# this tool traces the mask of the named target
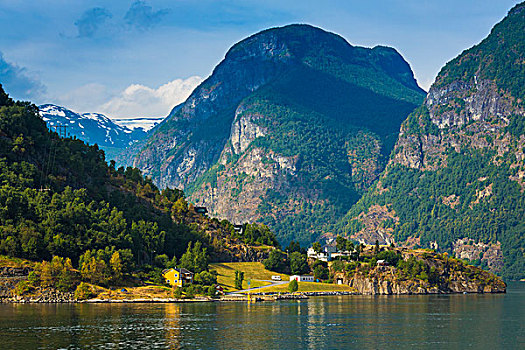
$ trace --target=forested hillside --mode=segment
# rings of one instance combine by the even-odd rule
[[[114,163],[106,164],[104,153],[96,145],[90,146],[74,138],[60,138],[58,134],[48,130],[36,107],[30,103],[12,101],[0,86],[0,254],[36,260],[50,260],[54,256],[70,258],[76,267],[84,254],[94,254],[109,260],[114,252],[118,252],[128,269],[154,263],[159,256],[163,259],[180,258],[190,241],[202,243],[207,248],[211,258],[249,259],[250,247],[244,243],[242,237],[232,238],[233,226],[227,221],[220,222],[195,212],[192,205],[187,202],[182,191],[167,189],[159,191],[149,178],[144,178],[138,169],[128,168],[115,169]],[[271,233],[256,225],[250,244],[275,244],[275,239]]]
[[[519,279],[525,277],[525,178],[525,3],[521,3],[511,10],[506,18],[495,26],[488,37],[450,62],[441,70],[423,105],[410,115],[401,128],[401,133],[385,172],[367,194],[351,209],[339,227],[339,231],[362,241],[399,242],[406,244],[433,248],[451,253],[497,272],[510,279]]]

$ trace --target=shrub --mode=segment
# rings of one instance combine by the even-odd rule
[[[293,293],[297,291],[299,287],[298,284],[297,280],[293,280],[289,282],[288,289],[290,293]]]
[[[23,295],[31,290],[31,283],[30,285],[29,281],[20,281],[16,286],[14,291],[16,295],[20,296]]]
[[[77,286],[77,287],[74,293],[74,295],[75,299],[80,300],[84,300],[89,299],[97,295],[94,292],[92,287],[86,283],[82,282]]]

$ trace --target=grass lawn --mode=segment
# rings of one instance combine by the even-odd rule
[[[308,282],[298,282],[299,287],[298,292],[326,292],[345,291],[350,292],[355,290],[347,285],[340,285],[324,283]],[[262,289],[260,292],[288,292],[288,283],[280,285],[274,286]]]
[[[277,275],[281,276],[282,280],[285,281],[289,280],[289,275],[281,274],[274,272],[265,269],[263,264],[259,262],[236,262],[234,263],[216,263],[210,264],[210,270],[216,270],[218,274],[218,283],[224,287],[228,291],[235,291],[234,283],[235,279],[235,270],[242,271],[244,272],[243,290],[248,288],[247,279],[251,280],[250,288],[268,285],[271,283],[260,281],[263,280],[271,280],[271,276]]]

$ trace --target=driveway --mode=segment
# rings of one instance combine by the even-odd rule
[[[238,294],[238,293],[256,291],[257,289],[257,291],[262,289],[274,286],[285,284],[289,283],[289,281],[283,281],[265,280],[257,280],[259,281],[266,282],[270,282],[271,284],[263,286],[246,289],[233,292],[229,292],[225,294],[227,295]]]

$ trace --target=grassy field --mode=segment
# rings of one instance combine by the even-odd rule
[[[297,292],[340,292],[350,292],[355,290],[347,285],[339,285],[326,283],[304,282],[298,282],[299,288]],[[279,292],[284,293],[288,292],[288,283],[283,284],[275,286],[268,287],[259,291],[264,293],[273,292]]]
[[[263,264],[259,262],[240,262],[236,263],[218,263],[210,264],[210,269],[218,272],[218,282],[227,291],[237,291],[234,287],[235,273],[236,270],[245,272],[245,279],[243,283],[243,290],[248,288],[246,279],[251,279],[250,287],[252,288],[271,284],[268,282],[262,282],[262,280],[271,280],[271,276],[276,275],[280,275],[283,281],[289,281],[289,275],[276,273],[265,269]],[[299,292],[349,291],[353,291],[353,289],[346,285],[339,285],[323,283],[305,282],[299,282]],[[268,287],[260,290],[260,292],[288,292],[288,283],[280,285]]]
[[[216,263],[210,264],[210,270],[215,270],[218,274],[218,283],[227,291],[236,291],[234,284],[235,278],[235,272],[236,270],[244,272],[243,290],[248,288],[247,279],[251,280],[250,288],[268,285],[271,283],[262,281],[263,280],[271,280],[272,276],[277,275],[281,276],[282,280],[285,281],[289,280],[289,275],[281,274],[274,272],[265,269],[263,264],[259,262],[239,262],[235,263]]]

